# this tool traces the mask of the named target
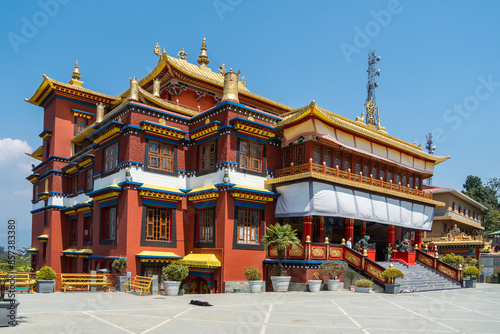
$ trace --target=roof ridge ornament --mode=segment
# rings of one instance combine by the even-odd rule
[[[157,42],[156,45],[153,51],[155,52],[153,53],[157,56],[161,56],[161,48]]]
[[[207,66],[210,62],[207,55],[206,40],[206,38],[203,38],[200,55],[197,61],[198,62],[200,67],[207,67]]]
[[[80,86],[84,83],[81,80],[80,82],[81,76],[79,71],[79,67],[78,60],[76,60],[75,67],[73,72],[71,76],[72,78],[72,80],[68,83]]]
[[[190,55],[188,54],[184,51],[184,48],[181,48],[181,51],[178,52],[178,55],[180,59],[185,60],[187,59],[187,55]]]

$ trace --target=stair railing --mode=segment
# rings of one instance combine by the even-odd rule
[[[366,250],[363,255],[349,248],[344,246],[343,259],[345,261],[361,273],[366,275],[374,279],[377,283],[382,284],[387,284],[387,279],[381,275],[385,269],[381,266],[367,257]]]
[[[463,278],[462,268],[458,269],[440,260],[436,257],[425,252],[419,249],[416,249],[416,261],[424,265],[429,268],[438,272],[457,282],[461,283]],[[435,255],[438,256],[438,254],[436,251]]]

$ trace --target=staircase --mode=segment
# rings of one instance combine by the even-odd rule
[[[456,289],[461,288],[461,284],[443,275],[420,264],[412,265],[405,265],[396,261],[397,262],[376,262],[384,268],[389,268],[389,265],[392,263],[394,268],[401,270],[404,274],[406,278],[397,278],[396,283],[400,284],[400,293],[411,292],[416,292],[449,289]]]

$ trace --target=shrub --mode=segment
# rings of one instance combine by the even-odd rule
[[[480,272],[478,268],[474,266],[469,266],[463,270],[463,275],[466,276],[479,276],[480,274]]]
[[[347,271],[348,266],[347,264],[339,261],[328,261],[319,265],[319,271],[321,275],[325,278],[330,279],[337,279],[337,277],[341,275],[346,269]]]
[[[279,273],[279,269],[278,265],[273,265],[269,267],[269,276],[280,276]],[[287,276],[288,274],[288,272],[286,268],[282,267],[281,272],[281,276]]]
[[[48,266],[44,266],[37,272],[36,277],[39,280],[54,280],[56,279],[56,275],[52,268]]]
[[[189,274],[189,268],[180,264],[171,264],[162,268],[162,273],[165,281],[181,281],[186,278]]]
[[[499,278],[499,275],[498,274],[495,274],[491,275],[491,278]]]
[[[350,283],[351,285],[353,280],[356,276],[356,275],[354,271],[349,271],[345,273],[345,276],[349,279]]]
[[[322,280],[321,274],[317,271],[313,273],[313,280]]]
[[[360,287],[367,288],[373,287],[373,281],[366,279],[362,279],[355,281],[355,283],[354,283],[356,287]]]
[[[394,280],[397,278],[404,278],[405,276],[403,272],[398,269],[394,268],[387,268],[382,274],[382,276],[388,279],[388,283],[394,283]]]
[[[250,281],[256,281],[261,279],[262,273],[259,269],[254,266],[253,266],[249,268],[245,268],[243,272],[245,276],[246,279]]]
[[[441,257],[440,258],[441,261],[446,263],[458,269],[459,265],[464,265],[465,261],[463,257],[459,255],[455,255],[454,253],[449,253],[451,254],[447,254]]]
[[[112,266],[113,268],[118,270],[121,273],[123,273],[123,270],[127,268],[127,259],[125,258],[120,258],[113,261]]]

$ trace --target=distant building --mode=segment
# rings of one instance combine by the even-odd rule
[[[435,165],[449,158],[428,154],[419,147],[388,135],[378,120],[374,121],[374,105],[367,104],[367,124],[362,116],[353,121],[325,110],[314,103],[295,109],[250,92],[243,77],[223,66],[216,72],[210,69],[204,40],[197,65],[187,62],[185,52],[177,58],[168,55],[157,46],[158,63],[151,73],[139,80],[131,78],[129,88],[116,97],[84,88],[77,63],[69,85],[46,77],[28,102],[43,108],[42,145],[29,155],[41,161],[27,179],[33,183],[32,240],[33,268],[50,265],[58,272],[83,272],[110,267],[114,259],[126,256],[129,270],[134,275],[159,274],[162,266],[178,261],[190,267],[189,285],[195,292],[227,292],[242,284],[244,267],[255,266],[262,268],[266,255],[262,241],[266,226],[278,222],[288,222],[297,230],[304,243],[310,241],[322,246],[306,255],[303,246],[292,251],[306,266],[309,262],[343,255],[337,252],[325,253],[324,244],[327,236],[330,243],[341,243],[343,238],[356,238],[369,234],[376,245],[376,257],[383,257],[382,248],[402,238],[411,238],[413,243],[421,244],[421,232],[431,230],[435,206],[444,204],[422,188],[422,180],[432,176]]]

